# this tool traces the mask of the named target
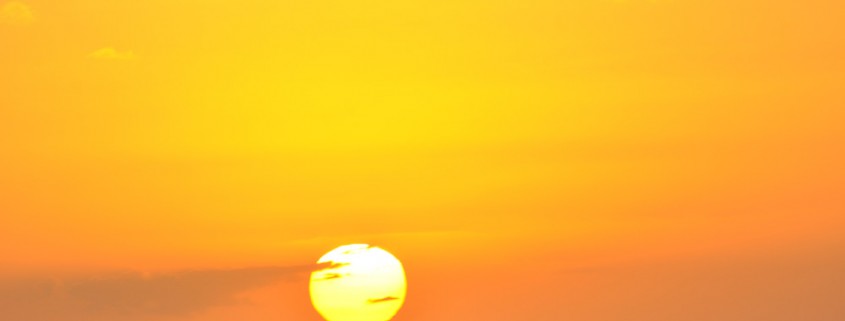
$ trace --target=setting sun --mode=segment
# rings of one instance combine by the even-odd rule
[[[386,321],[392,318],[403,304],[406,292],[406,283],[403,267],[395,257],[383,249],[365,244],[353,244],[339,247],[326,254],[317,261],[324,266],[311,274],[310,291],[313,304],[323,317],[330,321]]]

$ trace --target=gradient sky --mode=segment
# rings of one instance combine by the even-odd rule
[[[395,320],[659,321],[842,320],[845,316],[845,125],[845,2],[830,0],[785,1],[731,0],[425,1],[153,0],[0,0],[0,318],[34,321],[141,321],[320,320],[308,301],[307,276],[317,258],[340,244],[369,243],[388,249],[404,262],[409,281],[407,303]]]

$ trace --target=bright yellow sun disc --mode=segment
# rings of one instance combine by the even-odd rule
[[[398,259],[383,249],[365,244],[352,244],[339,247],[322,256],[317,262],[325,267],[311,273],[310,288],[311,301],[318,312],[328,321],[389,321],[398,311],[404,302],[407,286],[403,267]]]

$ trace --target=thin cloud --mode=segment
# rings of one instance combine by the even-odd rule
[[[284,279],[303,278],[315,267],[311,266],[277,267],[229,270],[190,271],[152,276],[147,276],[137,273],[127,273],[75,279],[30,279],[0,280],[0,309],[3,319],[37,321],[76,321],[89,320],[116,321],[145,319],[151,317],[166,317],[191,315],[215,307],[238,303],[238,294],[265,286]]]
[[[338,263],[331,261],[328,262],[319,264],[317,268],[313,271],[316,272],[325,271],[330,270],[337,269],[341,267],[351,265],[348,263]]]
[[[15,1],[10,1],[0,5],[0,24],[17,25],[25,25],[33,23],[35,20],[35,16],[29,6],[21,2]]]
[[[367,303],[374,304],[399,300],[399,299],[400,298],[396,297],[389,296],[387,297],[376,299],[369,299]]]
[[[318,281],[325,281],[329,280],[338,279],[349,275],[348,273],[342,274],[344,273],[330,272],[339,268],[350,265],[347,263],[336,263],[331,261],[325,263],[319,264],[313,272],[313,280]]]
[[[89,57],[93,59],[106,60],[132,60],[136,58],[136,55],[131,51],[124,51],[118,50],[112,47],[105,47],[97,50],[89,54]]]
[[[326,273],[321,277],[317,279],[314,280],[317,281],[324,281],[342,278],[342,277],[347,276],[350,274],[330,273]]]

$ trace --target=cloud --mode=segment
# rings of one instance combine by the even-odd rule
[[[329,280],[338,279],[348,275],[350,274],[330,273],[326,273],[321,276],[314,278],[314,281],[325,281]]]
[[[130,51],[124,51],[118,50],[112,47],[105,47],[97,50],[88,55],[90,58],[104,60],[132,60],[136,58],[134,52]]]
[[[373,304],[387,302],[398,300],[400,299],[396,297],[389,296],[387,297],[376,299],[370,299],[369,298],[368,303]]]
[[[344,273],[331,272],[345,266],[351,265],[348,263],[338,263],[330,261],[318,265],[316,269],[313,270],[312,280],[317,281],[324,281],[336,279],[344,277],[349,275],[348,273],[342,274]]]
[[[112,321],[135,320],[160,316],[182,316],[204,311],[213,307],[238,303],[238,294],[267,285],[283,279],[302,278],[313,270],[315,266],[299,266],[295,267],[276,267],[227,270],[189,271],[151,276],[135,273],[125,273],[83,278],[61,279],[12,279],[0,280],[0,314],[7,320],[56,321],[108,320]]]
[[[21,2],[15,1],[10,1],[0,5],[0,24],[17,25],[24,25],[29,24],[35,21],[35,17],[29,6]]]
[[[314,272],[318,272],[331,270],[350,265],[350,263],[338,263],[331,261],[328,262],[319,264],[317,269],[314,270]]]

